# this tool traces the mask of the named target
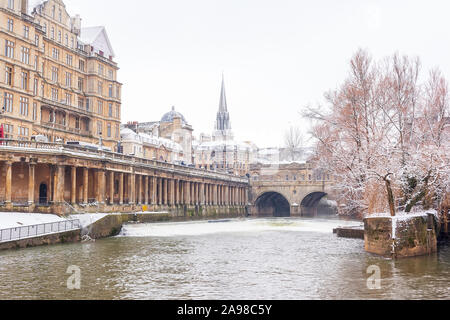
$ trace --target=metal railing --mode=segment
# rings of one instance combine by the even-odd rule
[[[55,233],[59,233],[81,229],[81,225],[78,219],[68,220],[57,222],[42,224],[27,226],[12,228],[4,229],[0,230],[0,243],[20,240],[28,238],[37,237]]]

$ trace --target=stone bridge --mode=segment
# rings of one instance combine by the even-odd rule
[[[249,200],[251,206],[250,211],[253,216],[273,216],[278,217],[301,216],[314,216],[321,213],[328,214],[336,213],[337,208],[335,203],[332,189],[333,181],[333,176],[323,170],[315,169],[312,164],[308,163],[304,164],[296,163],[277,165],[263,164],[252,165],[250,181],[251,186]]]
[[[65,214],[75,212],[108,212],[166,211],[177,216],[214,216],[234,214],[241,215],[246,213],[249,185],[247,177],[240,177],[218,172],[199,169],[109,152],[85,149],[81,147],[50,143],[4,140],[0,140],[0,210],[9,211]]]

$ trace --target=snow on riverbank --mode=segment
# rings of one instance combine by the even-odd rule
[[[42,224],[64,221],[67,220],[56,215],[48,214],[23,213],[4,213],[0,212],[0,229],[6,229],[27,226]]]
[[[79,219],[82,228],[85,228],[94,223],[100,220],[109,215],[110,214],[102,213],[96,213],[94,214],[84,214],[72,215],[68,218],[73,219]]]

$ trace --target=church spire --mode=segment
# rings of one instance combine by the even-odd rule
[[[222,137],[219,139],[227,139],[232,138],[230,118],[228,110],[226,97],[224,76],[222,73],[222,84],[220,98],[219,106],[219,110],[217,114],[215,126],[215,134],[214,134],[217,138]]]
[[[219,105],[219,112],[227,112],[227,105],[225,87],[224,75],[222,72],[222,83],[220,100]]]

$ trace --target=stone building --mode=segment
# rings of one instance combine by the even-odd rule
[[[204,134],[200,134],[200,140],[194,143],[194,151],[195,155],[194,159],[196,167],[205,169],[222,171],[237,175],[243,176],[249,173],[250,165],[254,160],[257,148],[252,142],[241,142],[234,140],[228,108],[226,96],[224,78],[222,78],[222,85],[220,97],[219,108],[215,123],[215,129],[211,136]]]
[[[159,142],[156,143],[161,147],[159,151],[154,150],[151,152],[159,154],[156,159],[161,161],[176,162],[182,162],[187,165],[192,164],[192,136],[193,128],[188,123],[183,115],[175,110],[173,106],[171,111],[163,115],[160,121],[150,122],[130,122],[124,126],[144,139],[148,139]],[[129,149],[128,145],[130,140],[126,140],[122,139],[124,150]],[[130,136],[129,131],[128,130],[126,136]]]
[[[143,133],[137,133],[130,129],[125,128],[121,130],[121,144],[123,148],[123,154],[135,156],[141,158],[171,163],[180,162],[183,160],[184,153],[181,145],[171,140]]]
[[[2,111],[0,122],[4,129],[5,138],[12,139],[29,140],[34,136],[46,136],[49,142],[61,142],[78,141],[88,143],[98,143],[101,138],[105,147],[115,150],[120,134],[121,102],[121,84],[117,80],[118,65],[114,60],[114,53],[104,27],[82,28],[80,16],[70,16],[61,0],[34,1],[20,0],[0,0],[0,32],[2,36],[0,42],[0,90]]]

